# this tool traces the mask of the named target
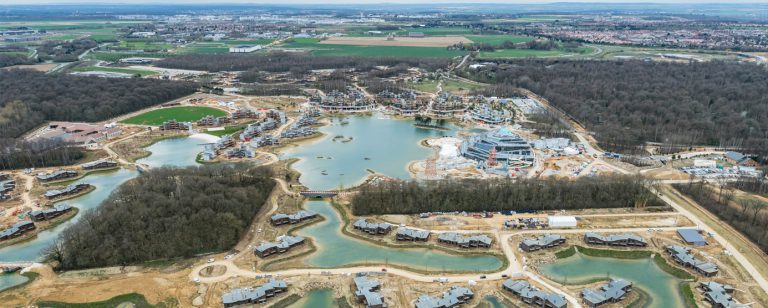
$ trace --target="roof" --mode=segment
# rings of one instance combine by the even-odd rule
[[[429,236],[430,232],[425,230],[419,230],[402,227],[397,229],[397,233],[398,235],[402,235],[414,238],[426,238]]]
[[[548,303],[552,306],[557,307],[566,307],[566,301],[564,296],[554,293],[550,293],[544,292],[535,287],[531,286],[527,281],[521,280],[517,281],[509,279],[505,281],[504,280],[503,285],[507,288],[518,294],[522,297],[532,299],[538,298]]]
[[[416,308],[430,308],[449,307],[453,307],[457,304],[462,302],[465,298],[474,296],[474,293],[469,289],[465,287],[457,286],[453,286],[439,298],[433,297],[427,295],[423,295],[418,298],[415,304]]]
[[[560,235],[556,234],[545,234],[541,236],[536,238],[527,238],[522,241],[523,244],[527,246],[546,246],[551,244],[556,241],[563,239],[564,238]]]
[[[697,243],[702,242],[706,243],[706,241],[702,235],[700,234],[698,230],[694,229],[678,229],[677,232],[683,239],[685,242],[690,243]]]
[[[377,281],[368,279],[367,277],[362,276],[356,277],[354,279],[356,289],[355,296],[364,296],[366,302],[368,306],[375,306],[384,304],[383,297],[379,292],[374,292],[380,287],[380,283]]]
[[[478,242],[490,245],[492,244],[492,239],[486,235],[482,235],[464,236],[457,233],[448,232],[446,233],[442,233],[438,235],[438,239],[443,241],[454,242],[460,244],[462,244],[474,242]]]
[[[725,153],[725,157],[732,160],[739,162],[741,162],[742,160],[749,159],[744,154],[737,152],[731,151],[729,151]]]
[[[602,241],[607,242],[616,242],[630,240],[646,243],[645,239],[640,236],[636,234],[629,233],[610,235],[602,235],[591,232],[585,233],[585,237],[596,238]]]
[[[304,241],[304,238],[300,236],[288,236],[286,235],[284,236],[277,237],[275,242],[266,242],[262,243],[255,248],[255,251],[259,252],[263,252],[275,248],[289,248]]]
[[[274,291],[276,289],[282,289],[287,288],[286,281],[272,279],[260,287],[252,288],[244,288],[234,289],[229,292],[222,295],[222,300],[223,304],[232,304],[247,301],[254,301],[262,297],[266,296],[266,293]]]

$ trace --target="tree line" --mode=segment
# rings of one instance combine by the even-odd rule
[[[583,123],[596,134],[597,139],[606,150],[632,152],[648,141],[682,145],[707,145],[741,149],[745,152],[768,156],[768,75],[763,67],[744,63],[717,61],[685,63],[667,63],[633,60],[617,61],[562,60],[525,59],[504,61],[475,70],[465,70],[461,74],[479,81],[529,89],[546,98],[555,106],[563,110]]]
[[[362,187],[352,200],[352,211],[356,215],[397,214],[412,214],[428,212],[440,212],[463,211],[471,212],[512,210],[519,211],[573,210],[597,208],[617,208],[655,206],[662,206],[663,202],[657,198],[649,191],[648,186],[653,184],[648,180],[640,177],[619,176],[581,178],[575,180],[539,179],[501,180],[456,180],[421,183],[415,182],[388,182]]]
[[[106,78],[65,75],[48,75],[41,72],[15,69],[17,70],[0,71],[0,128],[3,138],[15,138],[27,131],[50,120],[61,121],[100,121],[171,100],[194,93],[197,87],[192,83],[162,80],[156,80],[133,78]]]
[[[451,59],[426,58],[358,57],[314,56],[304,53],[272,52],[267,54],[255,55],[226,54],[212,55],[186,55],[167,58],[157,62],[158,66],[170,68],[210,71],[246,71],[251,70],[273,72],[288,72],[307,73],[311,70],[326,69],[355,69],[359,71],[368,71],[378,66],[395,66],[402,63],[411,67],[418,67],[429,70],[447,67]]]
[[[84,39],[78,39],[70,41],[47,41],[37,48],[38,54],[38,59],[41,61],[51,60],[55,62],[68,62],[77,61],[79,56],[87,50],[98,46],[97,42],[91,39],[86,38]]]
[[[97,267],[125,265],[154,260],[161,260],[179,257],[191,257],[198,254],[228,250],[239,241],[257,213],[267,200],[275,185],[271,169],[238,165],[215,165],[183,168],[163,168],[153,169],[122,185],[98,208],[85,212],[79,221],[62,232],[53,246],[48,249],[47,256],[51,259],[59,262],[59,268],[64,270]]]
[[[747,198],[735,198],[733,190],[726,188],[712,189],[702,182],[693,183],[679,184],[672,185],[677,189],[684,194],[689,196],[700,205],[715,215],[721,220],[746,236],[752,241],[757,244],[760,249],[768,254],[768,231],[765,227],[768,223],[768,205],[767,203]]]

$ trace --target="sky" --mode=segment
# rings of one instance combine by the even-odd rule
[[[727,0],[727,2],[714,0],[548,0],[440,0],[333,0],[322,0],[318,1],[306,0],[223,0],[218,2],[224,4],[230,3],[235,4],[342,4],[350,5],[363,4],[402,3],[415,4],[438,3],[495,3],[518,4],[535,4],[565,2],[578,3],[683,3],[687,4],[706,3],[720,4],[731,3],[766,3],[766,0]],[[0,5],[17,4],[126,4],[140,3],[145,4],[170,4],[174,3],[179,4],[185,3],[206,4],[213,4],[208,0],[167,0],[163,1],[143,0],[31,0],[0,0]]]

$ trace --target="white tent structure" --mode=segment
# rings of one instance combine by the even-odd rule
[[[576,227],[577,225],[577,221],[575,217],[573,216],[548,216],[548,221],[550,229],[551,228],[563,228]]]

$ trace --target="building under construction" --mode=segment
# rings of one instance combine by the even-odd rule
[[[465,157],[480,162],[490,164],[487,162],[509,165],[515,163],[532,163],[534,160],[534,152],[528,141],[515,134],[505,127],[504,127],[485,133],[473,136],[469,139],[463,142],[461,146],[461,154]]]

